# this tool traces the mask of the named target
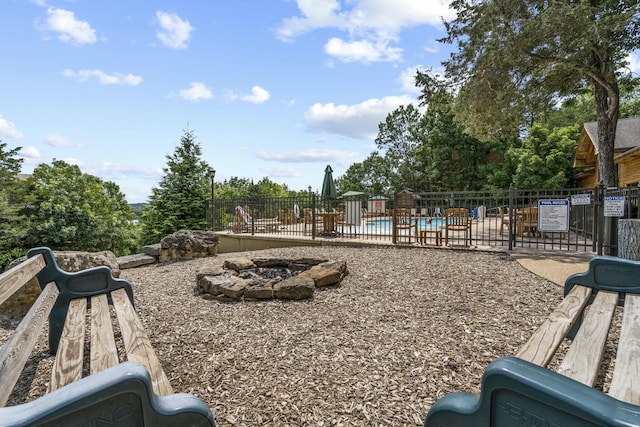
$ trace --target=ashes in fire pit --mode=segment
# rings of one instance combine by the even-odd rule
[[[224,261],[216,261],[200,269],[197,273],[197,292],[207,298],[225,301],[245,299],[266,299],[277,298],[298,300],[312,297],[316,288],[339,284],[344,276],[348,274],[346,262],[323,259],[300,258],[296,259],[270,258],[248,258],[244,257],[231,259]]]

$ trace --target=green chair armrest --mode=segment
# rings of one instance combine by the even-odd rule
[[[640,426],[640,407],[613,398],[597,390],[557,373],[514,357],[505,357],[492,362],[483,375],[481,393],[477,395],[466,393],[453,393],[437,401],[430,409],[425,420],[425,427],[470,427],[493,426],[497,427],[530,426],[561,427],[586,426]]]
[[[84,426],[113,425],[123,426],[214,427],[215,423],[209,408],[199,399],[194,396],[182,393],[166,396],[158,396],[153,393],[149,374],[142,366],[134,362],[126,362],[84,378],[30,402],[10,407],[0,408],[0,424],[7,427],[38,426],[46,427],[63,426]]]

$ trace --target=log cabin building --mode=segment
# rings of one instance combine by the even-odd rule
[[[631,118],[619,119],[617,126],[614,148],[614,161],[618,178],[618,187],[639,186],[640,180],[640,118]],[[578,168],[582,171],[576,175],[576,185],[581,188],[598,186],[599,182],[599,174],[597,158],[598,154],[597,145],[598,140],[597,129],[597,122],[584,123],[574,161],[574,168]]]

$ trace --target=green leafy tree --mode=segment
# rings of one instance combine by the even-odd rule
[[[19,255],[23,255],[25,247],[24,241],[27,232],[26,227],[26,218],[21,214],[19,201],[22,197],[20,191],[23,187],[18,179],[18,175],[21,169],[22,159],[17,157],[20,147],[12,149],[7,149],[7,144],[0,141],[0,237],[0,271],[4,268],[5,264],[15,258]]]
[[[400,106],[387,116],[385,122],[379,123],[379,129],[376,144],[393,167],[400,180],[398,190],[402,187],[416,188],[420,180],[423,169],[416,154],[423,141],[424,131],[422,127],[422,115],[412,104],[407,106]]]
[[[559,108],[551,110],[541,117],[540,122],[550,129],[576,125],[580,127],[587,122],[596,121],[595,102],[592,93],[585,93],[577,96],[572,96],[564,99]]]
[[[572,185],[571,181],[573,174],[573,160],[577,146],[580,128],[576,125],[567,127],[550,129],[542,125],[536,124],[529,130],[529,134],[523,141],[521,147],[509,149],[508,155],[517,166],[514,174],[512,183],[519,188],[563,188]]]
[[[622,81],[621,84],[621,90],[623,93],[621,99],[621,111],[620,118],[640,117],[640,78],[630,78]]]
[[[518,159],[514,156],[508,155],[511,149],[521,146],[521,139],[515,135],[510,138],[502,138],[494,140],[490,143],[491,151],[493,158],[485,163],[485,181],[481,189],[488,190],[503,190],[509,188],[513,183],[513,178],[516,172]]]
[[[252,196],[261,198],[276,197],[287,197],[289,194],[287,187],[284,185],[278,184],[272,181],[267,177],[263,177],[253,188],[253,192]]]
[[[244,178],[232,177],[228,180],[226,180],[222,183],[215,183],[215,195],[216,199],[238,199],[247,198],[250,196],[252,183],[250,179]]]
[[[17,176],[20,172],[21,169],[22,159],[18,158],[17,155],[21,147],[17,147],[13,149],[8,149],[6,144],[0,140],[0,190],[8,188],[13,183],[17,180]]]
[[[424,127],[426,131],[423,144],[419,152],[423,159],[419,164],[426,165],[422,175],[428,180],[425,190],[432,191],[468,191],[481,189],[484,182],[484,170],[483,166],[485,151],[485,144],[476,138],[467,133],[463,127],[455,122],[455,118],[448,105],[432,103],[429,107],[424,117]]]
[[[32,176],[27,182],[29,187],[27,192],[33,196],[33,202],[25,205],[25,211],[29,218],[28,246],[44,245],[56,250],[110,250],[119,255],[129,254],[137,248],[135,227],[132,222],[134,214],[117,185],[112,182],[106,182],[92,175],[82,173],[79,167],[60,160],[54,160],[51,165],[41,164],[34,171]]]
[[[336,187],[340,194],[350,191],[360,191],[372,195],[377,195],[391,193],[393,189],[398,187],[401,179],[394,170],[393,163],[387,156],[380,156],[379,151],[375,151],[362,162],[352,164],[340,177],[336,178]]]
[[[542,2],[530,0],[490,0],[484,1],[454,0],[451,4],[458,14],[453,21],[445,23],[448,35],[442,41],[457,45],[457,49],[445,63],[446,73],[450,83],[459,85],[460,90],[456,100],[456,115],[477,135],[492,138],[502,130],[511,133],[514,128],[526,128],[538,121],[539,115],[551,109],[557,97],[580,93],[586,89],[590,90],[594,97],[598,128],[600,174],[606,186],[617,185],[613,159],[613,151],[617,122],[620,112],[619,69],[623,66],[626,55],[640,46],[640,5],[637,0],[579,0]]]
[[[276,183],[265,177],[256,184],[251,180],[246,178],[232,177],[227,181],[226,179],[223,183],[216,183],[215,192],[216,199],[241,199],[245,198],[284,197],[298,195],[298,192],[289,190],[286,185]],[[300,193],[306,194],[307,190]]]
[[[141,219],[143,243],[154,243],[158,242],[167,235],[183,229],[207,229],[206,206],[210,199],[210,181],[208,164],[201,160],[201,147],[195,140],[195,136],[190,130],[186,130],[173,154],[166,155],[167,165],[163,170],[165,174],[158,187],[153,188],[146,208]]]

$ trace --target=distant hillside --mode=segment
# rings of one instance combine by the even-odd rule
[[[149,204],[145,203],[132,203],[134,204],[129,204],[133,210],[137,218],[141,217],[143,209]]]

